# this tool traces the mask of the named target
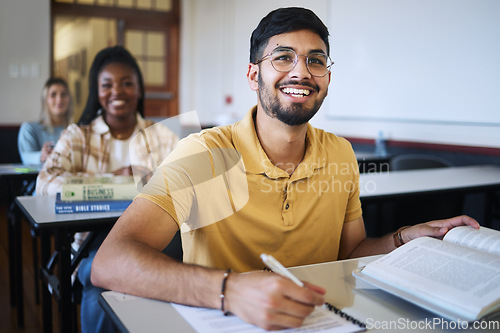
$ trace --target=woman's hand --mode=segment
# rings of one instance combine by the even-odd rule
[[[50,141],[48,141],[44,143],[41,150],[41,155],[40,160],[43,164],[45,162],[48,157],[52,152],[54,147],[54,142]]]
[[[124,167],[116,170],[112,172],[114,176],[115,175],[127,176],[131,176],[133,175],[132,171],[132,167],[130,166],[126,167]]]

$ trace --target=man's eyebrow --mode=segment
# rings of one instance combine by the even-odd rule
[[[326,52],[322,49],[312,49],[314,50],[310,50],[309,53],[321,53],[326,54]]]
[[[282,49],[287,50],[291,50],[297,53],[297,52],[293,47],[287,46],[277,46],[273,51]],[[322,49],[313,49],[308,51],[308,54],[315,53],[319,53],[326,54],[326,52]]]
[[[282,49],[295,51],[292,47],[286,46],[277,46],[277,47],[273,49],[273,51]]]

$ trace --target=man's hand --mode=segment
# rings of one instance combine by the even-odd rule
[[[470,217],[465,215],[455,217],[448,219],[438,220],[432,221],[425,223],[418,224],[402,230],[401,235],[404,243],[406,243],[413,239],[421,237],[426,236],[442,239],[448,231],[458,226],[470,226],[477,229],[479,228],[479,223],[474,219]]]
[[[300,287],[290,280],[283,277],[277,274],[265,272],[249,272],[251,273],[241,274],[232,273],[227,281],[226,288],[225,308],[247,322],[268,330],[282,329],[301,326],[305,318],[313,311],[315,306],[324,304],[324,298],[325,290],[318,286],[305,282],[305,287]]]

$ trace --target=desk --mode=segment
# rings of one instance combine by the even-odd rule
[[[24,328],[24,308],[23,299],[16,293],[22,290],[22,284],[18,281],[22,281],[22,265],[15,265],[14,263],[21,260],[21,232],[19,224],[15,222],[17,219],[14,202],[16,196],[24,195],[27,190],[23,183],[35,181],[41,166],[29,166],[21,164],[0,164],[0,179],[5,181],[6,185],[3,189],[6,193],[8,210],[7,212],[9,248],[9,271],[10,293],[10,300],[11,306],[17,308],[17,324],[19,328]]]
[[[482,165],[480,166],[469,166],[429,169],[394,171],[387,172],[360,174],[360,197],[366,200],[375,200],[404,195],[419,195],[428,193],[458,191],[467,193],[500,189],[500,167],[491,165]]]
[[[380,256],[373,256],[356,259],[290,268],[293,273],[301,279],[320,285],[326,289],[326,301],[339,308],[344,312],[368,325],[369,332],[386,332],[390,330],[381,328],[380,324],[392,322],[398,324],[398,320],[407,320],[414,324],[437,318],[434,314],[356,279],[352,275],[353,270],[378,258]],[[122,332],[143,333],[165,332],[167,327],[169,332],[195,332],[192,328],[173,307],[170,303],[126,295],[112,291],[108,291],[101,294],[100,304]],[[436,331],[443,332],[452,332],[437,325]],[[400,327],[393,332],[404,332],[405,330]],[[425,328],[426,332],[431,331]]]
[[[52,310],[51,291],[59,302],[60,326],[60,332],[71,332],[76,329],[73,310],[71,278],[71,274],[81,258],[85,255],[85,245],[82,245],[80,250],[71,260],[71,248],[72,236],[75,232],[84,231],[92,231],[108,229],[116,222],[122,212],[111,212],[64,214],[55,214],[55,197],[33,196],[31,197],[17,197],[16,202],[21,212],[25,216],[31,227],[40,232],[41,246],[42,278],[47,286],[43,288],[42,296],[43,328],[44,332],[52,332]],[[55,255],[51,257],[51,251],[50,236],[53,232],[55,239]],[[53,274],[53,266],[58,263],[57,276]],[[22,288],[18,293],[22,299]],[[90,242],[91,238],[87,238],[86,243]],[[17,265],[21,265],[18,261]]]
[[[360,196],[364,209],[370,204],[378,204],[412,197],[435,196],[439,201],[439,196],[444,196],[452,194],[466,194],[482,192],[491,194],[495,191],[500,190],[500,167],[489,165],[469,166],[429,169],[382,172],[383,173],[370,173],[360,174]],[[491,227],[491,195],[487,195],[485,205],[485,220],[482,224]],[[386,230],[382,224],[375,227],[379,233],[372,236],[379,236],[388,232],[394,231],[392,227]],[[366,231],[370,231],[369,225]]]

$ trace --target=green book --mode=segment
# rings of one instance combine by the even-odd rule
[[[85,201],[108,200],[132,200],[138,193],[137,187],[132,176],[102,176],[98,177],[73,177],[67,180],[67,182],[62,185],[61,196],[61,200],[66,201]]]

